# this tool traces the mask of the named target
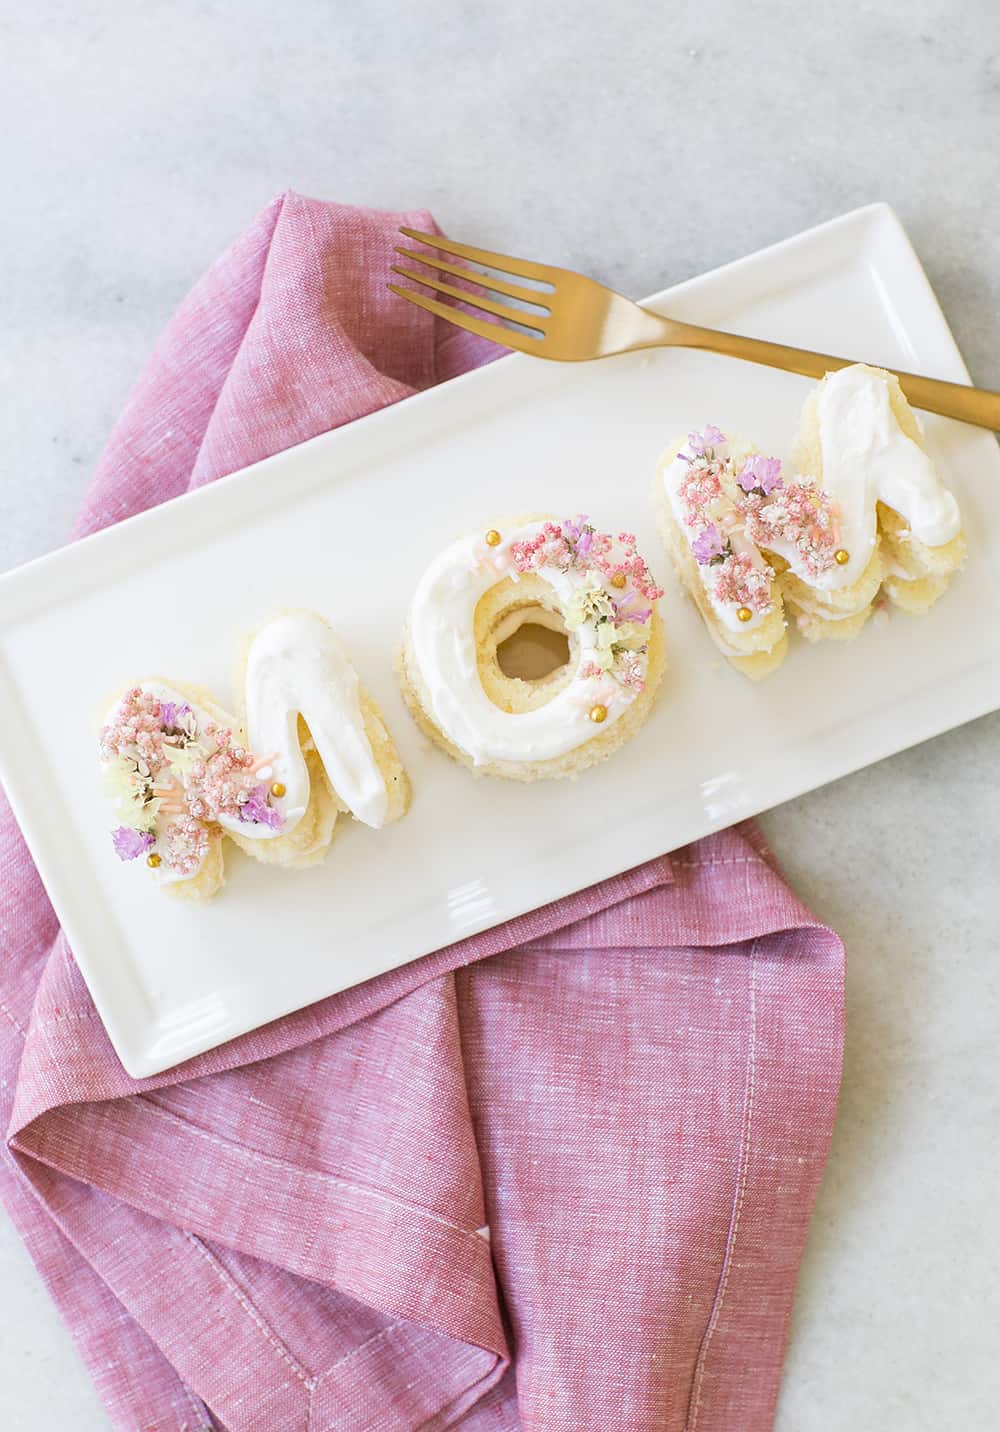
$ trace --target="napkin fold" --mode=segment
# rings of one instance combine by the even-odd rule
[[[713,837],[351,989],[147,1081],[128,1078],[114,1054],[8,809],[0,824],[0,1094],[8,1133],[0,1166],[0,1193],[77,1341],[115,1426],[132,1432],[391,1432],[459,1426],[472,1432],[761,1431],[772,1424],[797,1270],[832,1128],[843,1039],[843,948],[793,896],[752,823]],[[275,200],[202,279],[169,324],[108,443],[77,526],[79,536],[487,361],[497,350],[390,296],[383,285],[400,223],[433,228],[429,214],[362,211],[286,193]]]

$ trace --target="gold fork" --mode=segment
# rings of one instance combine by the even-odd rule
[[[594,280],[565,269],[497,253],[404,227],[399,231],[408,238],[496,273],[484,274],[423,251],[397,247],[399,256],[463,280],[463,288],[426,272],[393,264],[392,272],[495,318],[483,320],[423,293],[389,282],[390,291],[451,323],[497,343],[542,358],[564,361],[588,360],[645,348],[677,346],[711,351],[819,379],[826,373],[855,361],[683,323],[655,314]],[[907,399],[917,407],[995,431],[1000,429],[1000,393],[902,372],[896,372]],[[529,286],[517,284],[497,273],[527,280]]]

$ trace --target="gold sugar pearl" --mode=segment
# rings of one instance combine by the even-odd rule
[[[627,579],[624,573],[618,572],[611,577],[610,582],[611,586],[619,590],[624,588],[627,583]]]
[[[594,724],[599,724],[604,722],[608,714],[606,706],[602,704],[596,704],[589,710],[589,718]]]
[[[286,785],[280,782],[274,782],[270,788],[270,793],[275,799],[279,799],[285,796],[286,792]]]
[[[849,562],[850,558],[849,552],[845,549],[841,548],[836,550],[834,555],[836,563],[841,566],[845,565]]]
[[[146,858],[146,862],[149,867],[155,869],[159,867],[162,862],[162,858],[159,853],[153,851],[148,854]]]
[[[749,622],[752,618],[753,614],[750,608],[743,606],[737,609],[738,620],[743,623]]]
[[[490,529],[485,535],[485,540],[486,544],[492,547],[499,545],[502,539],[500,532],[495,529]]]

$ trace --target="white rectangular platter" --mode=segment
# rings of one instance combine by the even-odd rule
[[[757,687],[724,665],[659,550],[648,497],[655,458],[670,437],[710,421],[787,456],[807,381],[713,356],[673,350],[573,366],[513,357],[308,443],[13,572],[0,581],[0,773],[81,969],[126,1070],[145,1077],[295,1009],[758,812],[1000,706],[996,616],[1000,609],[1000,455],[992,435],[928,416],[925,424],[936,459],[964,509],[969,565],[927,618],[874,620],[855,643],[811,648],[799,640],[779,673]],[[260,866],[227,847],[228,886],[208,908],[193,908],[160,895],[141,866],[121,866],[108,839],[111,816],[97,772],[96,732],[110,696],[134,678],[156,673],[210,688],[229,704],[239,641],[275,612],[289,606],[315,609],[334,623],[386,717],[413,780],[413,807],[403,821],[379,833],[348,821],[321,868],[291,873]],[[404,711],[392,664],[411,591],[426,563],[449,539],[515,511],[587,512],[600,527],[632,529],[662,582],[670,667],[650,722],[621,752],[577,781],[522,785],[474,777],[428,746]],[[969,376],[918,261],[891,209],[876,204],[656,296],[650,306],[685,319],[966,382]],[[178,592],[202,591],[206,618],[178,603]]]

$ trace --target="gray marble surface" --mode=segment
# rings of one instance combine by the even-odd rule
[[[0,251],[0,566],[11,566],[61,543],[104,439],[152,342],[192,280],[279,188],[390,208],[424,204],[454,233],[587,270],[634,294],[654,290],[872,199],[889,199],[908,227],[977,380],[1000,389],[1000,37],[995,0],[848,0],[820,8],[784,0],[703,0],[697,5],[425,1],[421,4],[185,0],[137,5],[120,0],[4,0],[0,7],[0,126],[6,135]],[[995,715],[772,812],[763,823],[799,892],[848,942],[848,1045],[838,1126],[802,1274],[779,1417],[779,1432],[866,1432],[995,1428],[1000,1397],[998,1254],[994,1188],[1000,1173],[998,779],[999,718]],[[109,1425],[63,1327],[8,1223],[0,1216],[0,1425],[8,1432],[103,1432]]]

